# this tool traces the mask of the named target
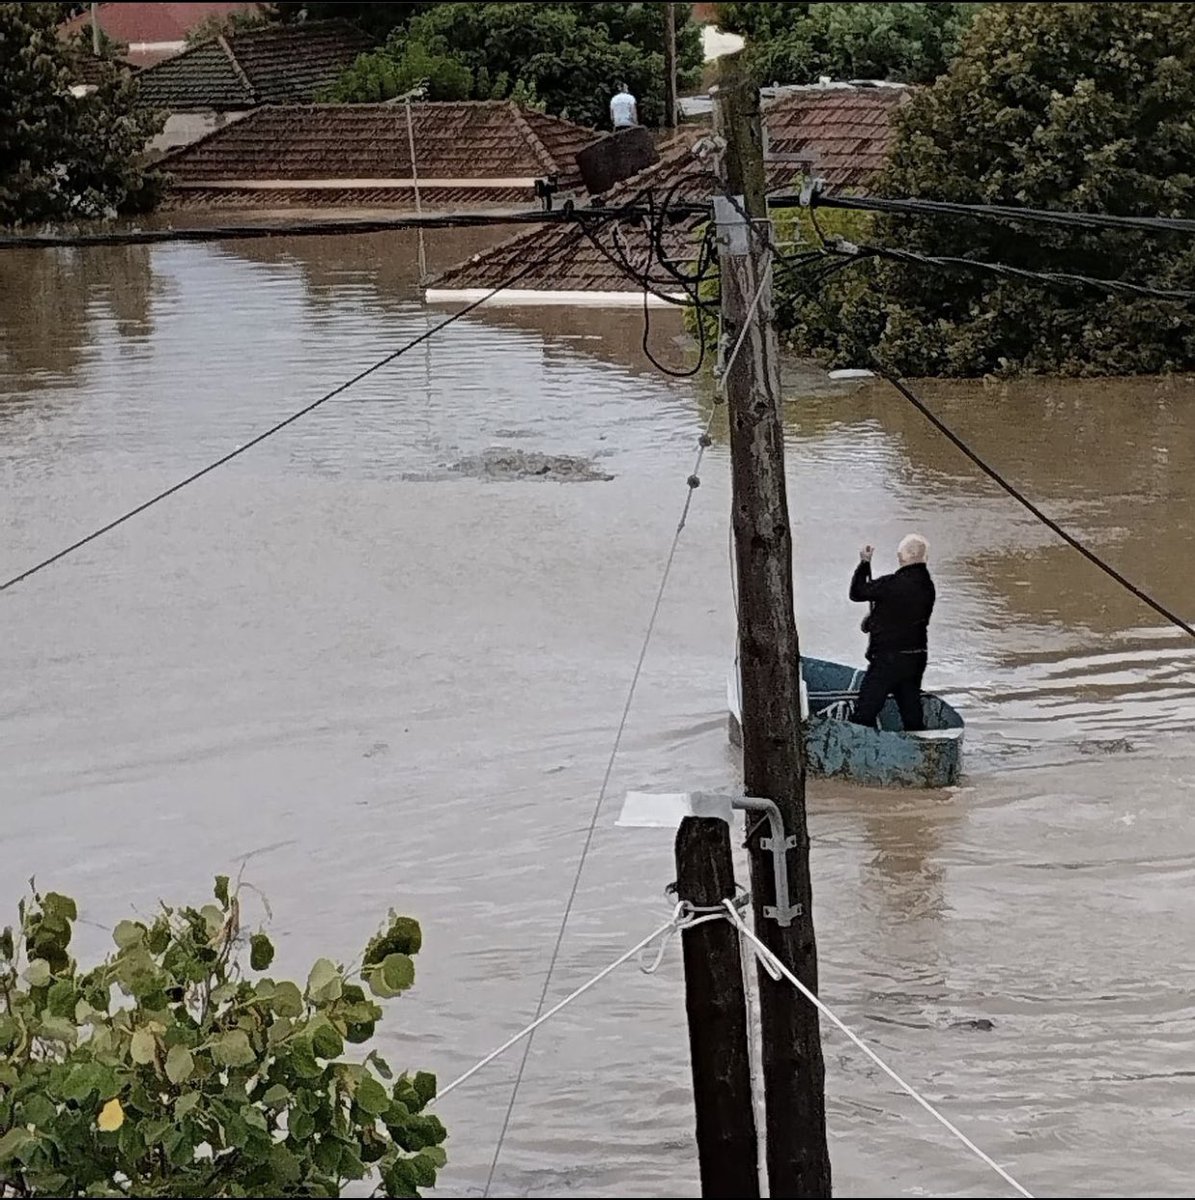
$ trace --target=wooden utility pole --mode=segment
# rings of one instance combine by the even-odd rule
[[[677,110],[677,55],[675,3],[668,2],[663,5],[665,85],[664,92],[664,126],[669,129],[675,129],[678,123]]]
[[[98,15],[99,4],[94,2],[90,4],[90,20],[91,26],[93,55],[96,57],[101,57],[101,33]]]
[[[792,574],[792,542],[787,503],[777,338],[772,321],[771,272],[759,92],[744,73],[741,53],[721,59],[720,81],[714,92],[714,134],[724,142],[718,170],[724,189],[753,218],[750,232],[736,209],[718,200],[722,319],[728,347],[734,347],[745,327],[746,334],[725,378],[732,464],[733,514],[739,602],[739,647],[745,795],[771,799],[779,806],[791,846],[787,854],[790,897],[800,912],[786,928],[763,911],[775,904],[773,864],[757,828],[748,841],[756,935],[815,993],[818,985],[805,804],[805,758],[799,706],[799,653]],[[824,1068],[817,1011],[786,982],[778,982],[760,968],[759,976],[769,1189],[772,1198],[829,1196],[831,1177],[825,1130]]]
[[[703,1198],[759,1198],[758,1145],[753,1106],[745,994],[738,933],[729,922],[718,920],[682,931],[686,999],[696,1115],[696,1129],[702,1194]],[[677,897],[698,907],[715,907],[736,894],[729,824],[720,819],[685,817],[676,837]]]

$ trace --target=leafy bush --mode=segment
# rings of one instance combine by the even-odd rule
[[[412,986],[421,936],[417,922],[397,916],[365,951],[360,983],[327,958],[314,963],[304,987],[268,976],[275,949],[264,932],[242,937],[240,895],[220,876],[212,904],[163,909],[152,921],[121,921],[113,932],[117,951],[92,970],[81,972],[68,952],[77,911],[74,900],[51,891],[21,904],[19,925],[0,934],[0,1196],[337,1196],[348,1181],[376,1178],[388,1196],[418,1196],[444,1164],[445,1128],[424,1110],[436,1091],[435,1077],[423,1072],[396,1078],[375,1051],[356,1062],[345,1058],[345,1044],[364,1045],[372,1036],[383,1011],[369,996],[393,998]]]

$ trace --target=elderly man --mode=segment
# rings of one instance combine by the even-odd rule
[[[906,732],[924,730],[921,700],[921,684],[927,661],[927,630],[937,594],[927,566],[928,544],[924,538],[912,533],[901,541],[897,553],[899,569],[893,574],[871,579],[872,545],[864,546],[850,585],[850,601],[870,603],[872,607],[862,626],[869,635],[868,665],[851,718],[854,723],[873,727],[889,695],[895,696]]]

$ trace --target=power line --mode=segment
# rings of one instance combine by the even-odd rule
[[[895,198],[822,194],[816,187],[801,195],[776,195],[769,197],[769,205],[776,208],[817,207],[921,216],[952,215],[980,219],[1056,225],[1093,230],[1109,230],[1161,234],[1195,234],[1195,220],[1186,218],[1125,216],[1102,213],[1088,213],[1066,210],[1054,210],[983,204],[972,204],[912,198]]]
[[[1085,288],[1117,294],[1170,301],[1190,302],[1195,299],[1195,290],[1163,288],[1126,281],[1068,273],[1035,271],[1006,264],[953,256],[927,255],[895,248],[863,244],[856,246],[840,238],[830,237],[826,243],[832,253],[852,257],[875,257],[922,266],[963,269],[996,275],[1000,277],[1069,288]]]
[[[394,361],[447,327],[470,313],[535,269],[539,268],[580,240],[583,230],[578,230],[555,246],[547,253],[527,263],[514,274],[482,296],[428,329],[346,381],[224,455],[118,517],[0,584],[0,592],[6,591],[108,533],[253,448]]]
[[[355,235],[416,229],[445,229],[497,227],[509,225],[558,225],[606,219],[617,213],[625,216],[646,217],[650,210],[641,204],[613,209],[598,206],[579,208],[567,203],[557,210],[507,213],[450,213],[414,215],[371,219],[329,219],[254,225],[225,225],[208,227],[154,230],[116,230],[93,233],[0,235],[0,250],[98,247],[182,242],[187,243],[296,237]],[[673,210],[676,215],[699,215],[709,210],[707,205],[679,205]]]
[[[710,434],[719,405],[715,401],[698,442],[698,448],[692,472],[687,479],[687,493],[665,563],[660,583],[649,618],[613,743],[588,827],[539,998],[532,1026],[536,1028],[543,1013],[552,979],[560,954],[570,916],[578,894],[583,872],[620,749],[634,699],[660,611],[683,531],[686,525],[695,492],[700,483],[699,472],[705,451],[712,442]],[[508,1131],[534,1039],[534,1032],[529,1032],[504,1117],[483,1194],[488,1197]]]

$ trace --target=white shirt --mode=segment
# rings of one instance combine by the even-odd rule
[[[636,100],[629,92],[623,91],[614,96],[610,103],[610,111],[612,123],[615,128],[634,126],[637,122]]]

